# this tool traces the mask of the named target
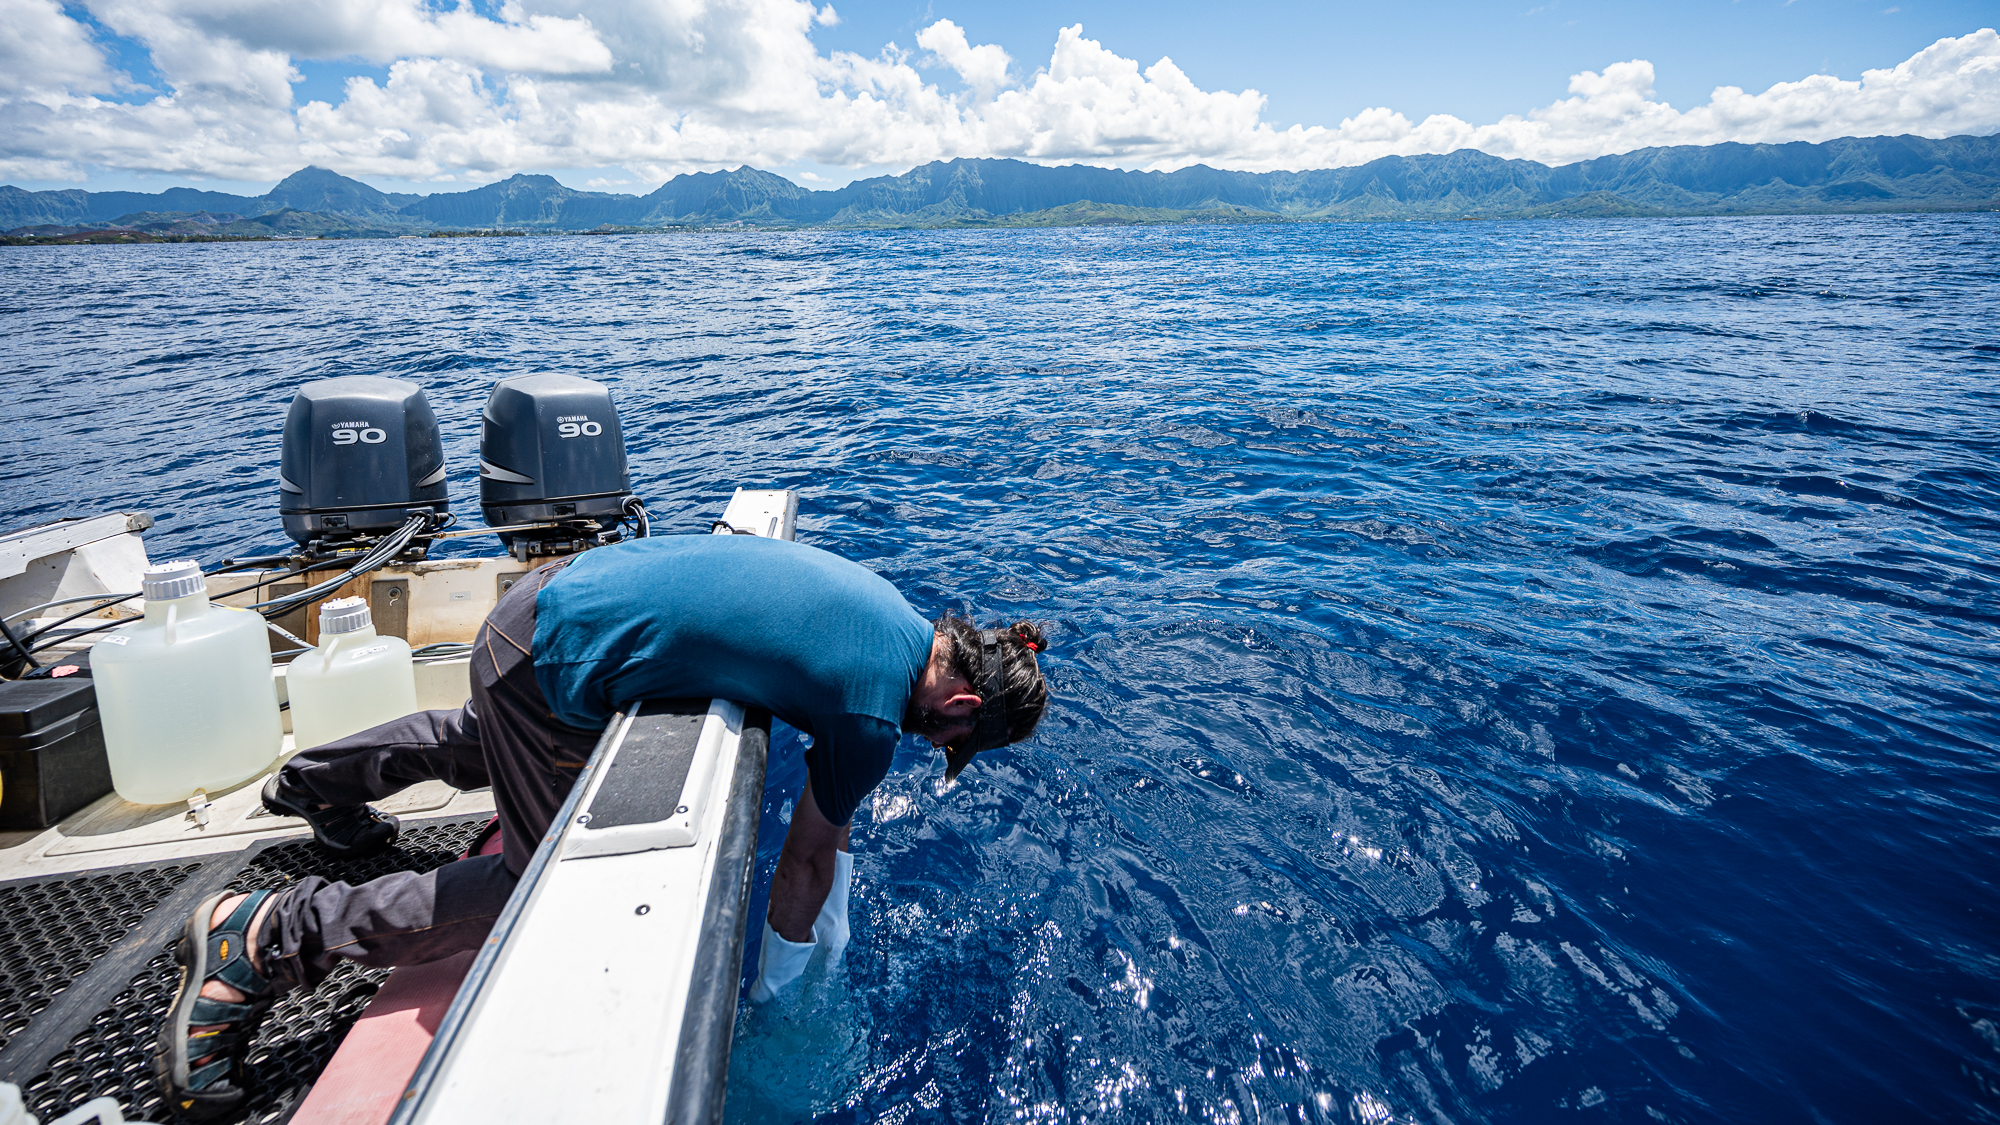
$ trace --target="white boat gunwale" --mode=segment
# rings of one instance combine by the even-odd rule
[[[718,757],[705,781],[715,808],[689,845],[674,844],[665,830],[613,854],[569,848],[573,837],[591,833],[584,815],[615,767],[619,746],[649,714],[674,713],[690,701],[646,701],[620,712],[609,724],[479,952],[397,1104],[389,1125],[490,1119],[544,1121],[551,1107],[536,1091],[560,1091],[566,1107],[594,1120],[720,1121],[736,1012],[769,744],[769,716],[722,700],[708,704],[704,729],[721,724],[727,737],[700,740],[701,749]],[[616,869],[618,886],[662,885],[692,893],[697,910],[681,932],[694,934],[693,949],[655,957],[618,926],[631,911],[621,903],[595,919],[576,909],[538,913],[553,884]],[[791,540],[796,527],[796,493],[739,490],[715,530],[719,534],[748,532]],[[592,1019],[591,999],[560,992],[566,971],[571,987],[588,978],[599,995],[619,995],[642,1013],[623,1026]],[[508,1041],[481,1034],[482,1022],[512,1011],[536,1011],[534,1033]],[[514,947],[563,950],[523,969],[509,958]],[[543,1048],[578,1036],[577,1048],[561,1058]],[[510,1079],[534,1065],[535,1087],[525,1091]],[[690,767],[687,783],[703,784],[698,762]],[[604,965],[603,982],[579,966]],[[596,1090],[603,1113],[591,1112],[589,1090]],[[606,1091],[605,1074],[615,1075],[615,1089]]]

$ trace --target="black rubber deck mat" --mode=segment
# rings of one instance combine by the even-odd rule
[[[105,892],[89,887],[41,893],[40,938],[30,953],[34,974],[73,974],[68,987],[20,1029],[0,1053],[0,1079],[20,1083],[29,1111],[47,1120],[96,1096],[109,1095],[120,1101],[127,1121],[176,1121],[154,1079],[151,1058],[156,1032],[179,979],[171,950],[188,915],[202,899],[221,890],[287,886],[308,874],[356,884],[394,871],[428,871],[459,856],[491,817],[485,815],[406,824],[395,848],[361,861],[335,861],[308,838],[268,842],[239,853],[210,856],[180,866],[178,879],[152,898],[155,908],[125,926],[123,940],[107,940],[119,927],[93,929]],[[279,1123],[289,1118],[389,971],[342,964],[312,991],[288,994],[268,1013],[246,1058],[251,1098],[233,1122]],[[151,883],[164,883],[166,867],[67,877],[60,882],[130,886],[116,882],[152,869]],[[104,945],[87,972],[74,974],[80,955]],[[0,894],[49,886],[47,881],[0,886]],[[136,908],[128,905],[118,919],[130,917]]]
[[[199,868],[202,861],[192,860],[175,865],[160,865],[0,885],[0,999],[0,1051],[79,976],[133,930],[154,907]]]

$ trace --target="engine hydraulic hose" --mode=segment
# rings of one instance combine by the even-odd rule
[[[650,537],[650,523],[649,516],[643,502],[636,495],[627,498],[624,504],[624,510],[626,514],[632,517],[637,527],[637,537],[642,538]]]
[[[379,568],[403,550],[416,535],[431,525],[433,517],[428,511],[413,516],[401,527],[387,536],[355,563],[339,575],[297,592],[248,607],[259,611],[267,618],[279,617],[330,594],[356,576]]]

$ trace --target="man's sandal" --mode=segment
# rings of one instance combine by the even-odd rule
[[[262,788],[261,799],[268,810],[277,815],[299,817],[310,825],[318,843],[337,858],[346,859],[366,857],[382,850],[395,840],[400,830],[399,820],[363,804],[311,808],[311,800],[284,786],[280,773],[273,773]]]
[[[159,1031],[154,1068],[171,1104],[183,1118],[208,1120],[238,1108],[246,1098],[243,1060],[258,1024],[275,999],[270,979],[252,966],[250,924],[273,890],[252,890],[219,926],[209,927],[214,911],[227,893],[205,899],[188,921],[174,954],[182,970],[179,990]],[[230,1002],[200,996],[201,989],[210,980],[220,981],[243,993],[243,1002]],[[189,1028],[222,1025],[220,1029],[191,1033]]]

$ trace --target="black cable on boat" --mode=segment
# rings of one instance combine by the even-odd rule
[[[63,617],[28,634],[26,640],[33,642],[69,622],[95,613],[121,603],[142,596],[138,591],[132,594],[111,596],[101,602]],[[33,645],[34,651],[40,651],[61,640],[79,634],[71,633],[44,644]],[[119,625],[129,618],[112,622]]]
[[[317,560],[230,591],[229,595],[241,594],[316,570],[322,570],[345,565],[347,560],[343,558]],[[289,555],[284,557],[289,562]]]
[[[4,620],[10,623],[34,617],[38,611],[85,601],[101,602],[105,605],[113,604],[137,595],[116,595],[100,593],[56,600],[35,605],[6,616]]]
[[[206,572],[209,576],[288,562],[294,557],[289,554],[275,554],[243,559],[226,559],[214,569]]]
[[[4,620],[0,620],[0,632],[19,655],[19,659],[26,662],[30,670],[41,668],[41,664],[35,660],[31,650],[16,636],[11,627]]]
[[[337,576],[320,582],[304,589],[247,607],[269,618],[281,617],[295,610],[327,596],[358,575],[377,569],[395,554],[395,550],[383,553],[379,545]],[[300,574],[306,569],[318,568],[301,568]]]
[[[42,652],[56,645],[73,639],[131,623],[140,619],[136,618],[124,618],[106,621],[98,625],[83,629],[66,632],[41,643],[32,646],[34,652]],[[39,637],[57,626],[51,625],[35,635]]]
[[[31,632],[23,639],[30,641],[68,622],[141,596],[141,591],[125,594],[93,594],[44,602],[4,617],[4,622],[13,622],[30,617],[38,611],[86,601],[94,602],[88,609],[73,613]],[[292,556],[280,554],[240,560],[227,559],[215,569],[203,571],[205,578],[274,563],[291,561]],[[341,565],[341,560],[320,560],[234,590],[230,594],[238,594],[311,571]]]
[[[279,617],[327,596],[356,576],[379,568],[405,549],[414,537],[431,526],[435,518],[434,513],[427,509],[416,511],[405,524],[384,538],[350,567],[337,576],[288,595],[248,607],[261,613],[267,618]]]
[[[628,496],[625,501],[623,510],[625,515],[631,518],[636,525],[638,538],[645,538],[650,537],[650,525],[649,516],[643,502],[636,496]]]
[[[85,609],[74,612],[29,633],[24,639],[32,643],[70,622],[141,596],[141,591],[128,594],[104,596]],[[240,593],[315,569],[339,565],[338,561],[321,561],[247,586],[231,593]],[[45,643],[32,645],[32,651],[42,651],[64,640],[99,630],[91,629],[84,633],[74,632],[66,633]],[[49,608],[54,605],[71,603],[89,598],[75,598],[47,604],[35,608]],[[206,573],[205,577],[225,573],[231,568],[227,566]],[[110,625],[122,624],[134,618],[115,620]],[[277,556],[282,560],[289,556]]]
[[[328,594],[357,575],[379,568],[401,551],[431,522],[427,515],[417,515],[370,550],[340,576],[283,597],[248,607],[262,613],[267,619],[279,617]],[[133,618],[112,620],[87,629],[66,632],[40,643],[34,643],[67,623],[140,596],[136,593],[110,596],[31,632],[24,638],[17,638],[6,622],[0,620],[0,629],[33,668],[41,667],[31,653],[44,651],[56,644],[125,624]],[[241,593],[308,572],[341,565],[346,560],[320,560],[251,584],[230,593]],[[275,556],[248,560],[227,560],[221,567],[205,573],[205,577],[290,557]]]
[[[87,601],[95,603],[87,610],[69,615],[36,631],[24,639],[31,640],[42,633],[73,620],[141,596],[139,591],[127,594],[92,594],[53,600],[28,607],[6,616],[3,621],[10,623],[33,617],[39,611]],[[226,559],[214,569],[204,571],[205,578],[256,567],[292,561],[293,555],[279,554],[248,559]],[[310,570],[340,565],[339,560],[322,560],[231,591],[234,594],[261,587]]]

